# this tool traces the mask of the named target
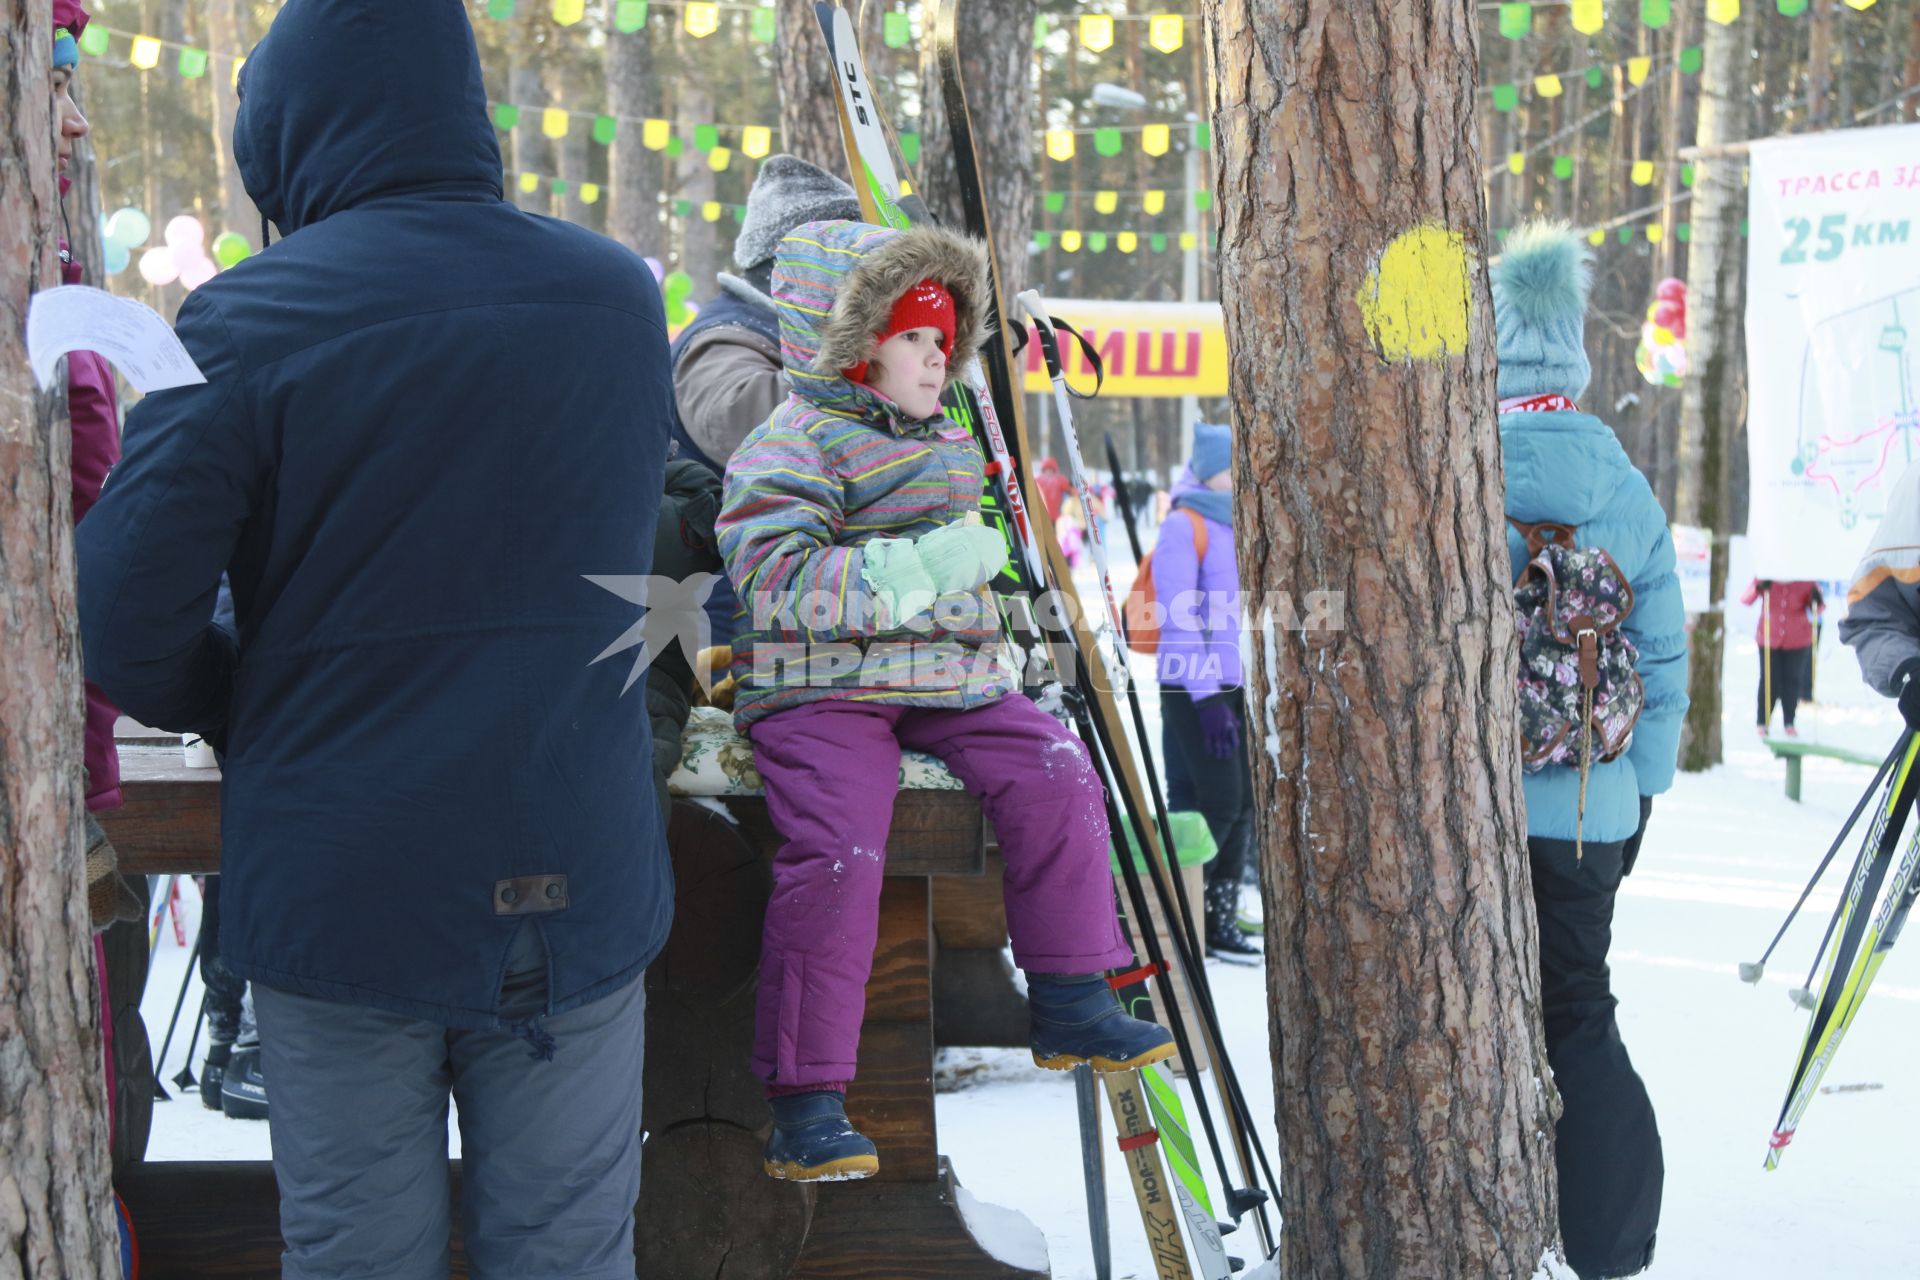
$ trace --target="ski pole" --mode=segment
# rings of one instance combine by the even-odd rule
[[[201,951],[204,929],[197,929],[194,941],[159,1056],[155,1059],[154,1078],[157,1100],[170,1100],[162,1082],[160,1076],[177,1024]]]
[[[1083,1161],[1093,1259],[1097,1280],[1111,1280],[1111,1243],[1106,1201],[1103,1153],[1100,1144],[1100,1114],[1091,1064],[1081,1063],[1073,1071],[1078,1114],[1083,1136]]]
[[[1765,964],[1772,954],[1865,809],[1880,789],[1880,784],[1896,760],[1904,753],[1909,735],[1905,733],[1882,763],[1772,940],[1759,961],[1739,963],[1739,977],[1745,982],[1756,985],[1763,976]],[[1827,939],[1823,938],[1819,950],[1824,951]]]

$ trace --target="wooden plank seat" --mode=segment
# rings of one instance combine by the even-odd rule
[[[1801,801],[1802,764],[1805,757],[1828,758],[1852,764],[1870,767],[1878,767],[1884,758],[1851,749],[1795,739],[1783,739],[1768,737],[1764,742],[1776,758],[1785,760],[1786,766],[1785,792],[1790,801]]]
[[[677,797],[667,831],[676,879],[676,917],[669,941],[648,973],[642,1194],[636,1217],[637,1275],[809,1280],[848,1277],[1028,1279],[1048,1275],[1039,1231],[1008,1262],[995,1257],[976,1239],[964,1215],[954,1173],[937,1149],[934,1106],[931,900],[936,877],[978,877],[984,864],[984,825],[978,803],[930,757],[905,761],[887,855],[878,942],[849,1113],[880,1149],[881,1173],[867,1182],[808,1187],[771,1181],[760,1169],[759,1152],[771,1122],[749,1062],[761,927],[771,883],[770,858],[778,844],[746,743],[724,726],[723,712],[696,716],[682,766],[670,784]],[[133,1164],[118,1183],[137,1225],[145,1277],[278,1276],[280,1248],[272,1167],[264,1161]],[[125,808],[102,816],[128,875],[216,871],[219,863],[218,771],[184,767],[180,747],[129,745],[121,751]],[[467,1274],[457,1238],[453,1276]]]

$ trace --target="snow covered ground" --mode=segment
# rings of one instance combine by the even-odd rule
[[[1665,1139],[1667,1186],[1655,1280],[1737,1277],[1920,1277],[1913,1222],[1920,1177],[1907,1153],[1920,1146],[1920,1110],[1911,1094],[1920,1066],[1920,943],[1893,952],[1826,1081],[1836,1091],[1817,1098],[1779,1171],[1766,1174],[1760,1165],[1806,1020],[1785,995],[1801,979],[1836,895],[1839,872],[1816,894],[1756,989],[1737,981],[1736,962],[1757,958],[1870,776],[1869,769],[1809,760],[1802,805],[1783,798],[1783,769],[1757,741],[1752,726],[1757,665],[1750,618],[1735,611],[1726,684],[1727,764],[1707,775],[1685,776],[1656,806],[1644,852],[1620,899],[1613,956],[1623,1033],[1651,1090]],[[939,1143],[973,1197],[1024,1212],[1046,1235],[1056,1278],[1092,1278],[1071,1081],[1011,1051],[959,1051],[943,1055]],[[1218,964],[1211,971],[1228,1041],[1271,1157],[1278,1159],[1262,971]],[[1800,715],[1805,736],[1882,753],[1898,729],[1891,706],[1865,690],[1829,625],[1818,671],[1820,705]],[[156,1106],[150,1159],[268,1158],[267,1126],[225,1119],[188,1098]],[[1108,1194],[1117,1277],[1148,1276],[1138,1215],[1121,1168],[1110,1158]],[[166,935],[144,1005],[157,1048],[184,969],[185,953]],[[189,1012],[163,1071],[170,1077],[183,1063]],[[1229,1248],[1254,1253],[1250,1224]]]

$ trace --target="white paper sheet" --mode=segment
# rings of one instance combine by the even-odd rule
[[[205,377],[162,317],[142,302],[83,285],[65,285],[37,292],[30,302],[27,325],[27,344],[31,366],[42,389],[52,384],[60,357],[76,350],[92,350],[108,358],[141,393],[207,382]]]

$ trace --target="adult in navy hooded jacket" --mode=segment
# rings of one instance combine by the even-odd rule
[[[1584,781],[1574,766],[1553,764],[1523,777],[1531,871],[1539,928],[1543,1020],[1549,1057],[1564,1106],[1555,1134],[1562,1236],[1568,1261],[1583,1280],[1634,1275],[1651,1261],[1662,1195],[1663,1157],[1653,1107],[1620,1036],[1606,961],[1617,890],[1637,854],[1654,797],[1671,786],[1687,696],[1687,647],[1674,552],[1665,514],[1608,425],[1576,408],[1591,374],[1582,341],[1590,277],[1584,248],[1565,225],[1532,225],[1510,234],[1492,274],[1498,361],[1499,424],[1509,521],[1572,524],[1578,547],[1605,549],[1631,584],[1635,598],[1622,629],[1637,649],[1636,669],[1647,696],[1628,749],[1616,760],[1592,764]],[[1510,562],[1516,578],[1528,559],[1525,539],[1509,527]]]
[[[648,573],[672,410],[662,307],[649,269],[628,250],[567,223],[527,215],[502,200],[502,168],[470,24],[458,0],[288,0],[243,69],[233,151],[250,196],[284,238],[191,294],[176,327],[208,382],[150,395],[129,415],[123,459],[80,533],[81,613],[89,674],[131,715],[156,727],[204,734],[222,750],[223,957],[255,985],[264,1041],[272,1032],[261,989],[474,1033],[503,1031],[503,978],[532,956],[545,976],[535,1018],[516,1025],[539,1050],[567,1061],[563,1016],[632,988],[667,935],[672,897],[643,700],[620,697],[629,664],[593,660],[637,619],[635,608],[582,576]],[[209,623],[222,571],[231,575],[237,631]],[[283,1090],[273,1086],[276,1162]]]

